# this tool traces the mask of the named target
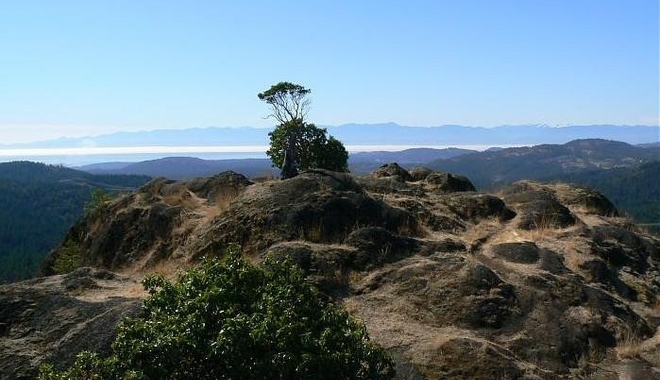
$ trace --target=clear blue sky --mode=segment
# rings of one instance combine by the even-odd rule
[[[278,81],[293,81],[312,89],[312,108],[308,119],[318,124],[397,122],[403,125],[430,126],[448,124],[491,126],[506,124],[658,124],[659,21],[658,0],[548,0],[308,1],[24,1],[0,1],[0,143],[39,140],[60,136],[96,135],[116,131],[215,126],[269,126],[266,107],[255,95]]]

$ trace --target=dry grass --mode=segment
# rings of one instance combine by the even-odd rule
[[[643,350],[642,341],[637,338],[628,338],[620,343],[616,348],[616,355],[619,360],[639,358]]]
[[[175,279],[178,275],[188,269],[190,265],[183,262],[170,260],[161,260],[150,268],[143,270],[143,273],[148,274],[155,274],[160,275],[166,278],[171,280]]]
[[[215,208],[221,211],[224,211],[228,209],[233,201],[239,196],[241,192],[235,189],[229,189],[219,194],[215,197],[214,202],[216,207]]]
[[[491,242],[501,234],[503,230],[503,225],[495,220],[489,220],[480,223],[467,230],[467,231],[460,235],[461,239],[470,250],[474,252],[478,251],[481,246],[488,241]],[[451,234],[447,234],[443,233],[441,237],[450,236],[454,236]],[[431,237],[431,238],[435,237],[435,232]]]
[[[270,172],[263,173],[259,175],[252,178],[251,179],[252,182],[258,183],[271,182],[279,180],[277,176],[272,171],[268,171]]]
[[[96,281],[100,287],[98,288],[87,289],[76,296],[76,298],[86,302],[104,302],[111,298],[145,298],[147,294],[142,285],[140,278],[127,277],[117,280],[96,280]]]
[[[655,363],[651,363],[655,366],[658,366],[660,359],[658,349],[660,345],[660,330],[658,330],[654,336],[646,340],[644,340],[632,331],[626,330],[621,335],[618,340],[615,350],[617,359],[621,360],[628,359],[641,359],[643,354],[650,351],[655,350]]]
[[[311,223],[305,226],[300,226],[299,236],[308,241],[315,243],[320,243],[325,241],[325,236],[323,223],[317,222],[315,223]]]
[[[162,197],[162,202],[170,206],[179,206],[187,210],[193,210],[199,207],[203,202],[203,201],[194,194],[186,189],[184,189],[176,194],[171,194]]]
[[[543,214],[534,220],[534,228],[530,230],[523,230],[521,229],[517,231],[523,239],[536,242],[554,238],[557,236],[558,232],[562,230],[554,227],[552,218],[545,214]]]

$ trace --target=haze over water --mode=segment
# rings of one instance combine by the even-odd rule
[[[90,147],[68,148],[22,148],[0,149],[0,162],[21,161],[25,160],[56,165],[73,166],[71,167],[107,162],[137,162],[177,156],[194,157],[207,160],[242,159],[255,158],[267,158],[266,153],[268,146],[152,146],[130,147]],[[399,151],[412,148],[419,148],[419,145],[346,145],[346,149],[351,153],[379,151]],[[487,145],[433,145],[424,147],[437,149],[458,148],[482,151],[488,149]],[[511,144],[507,146],[499,146],[506,148],[520,145]]]

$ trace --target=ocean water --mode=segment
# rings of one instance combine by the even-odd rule
[[[242,159],[251,158],[267,158],[266,154],[267,146],[146,146],[142,147],[107,147],[73,148],[14,149],[0,149],[0,162],[23,161],[30,161],[72,167],[108,162],[137,162],[158,159],[168,157],[195,157],[207,160]],[[442,149],[451,147],[484,151],[490,146],[480,145],[441,146],[387,145],[346,145],[347,150],[351,153],[379,151],[399,151],[412,148],[429,148]],[[511,145],[502,148],[517,146]]]
[[[260,147],[248,146],[242,147],[221,146],[217,147],[121,147],[89,148],[25,149],[0,149],[0,162],[23,161],[30,161],[63,166],[74,167],[107,162],[138,162],[158,159],[168,157],[195,157],[207,160],[242,159],[249,158],[267,158],[265,152],[268,147]]]

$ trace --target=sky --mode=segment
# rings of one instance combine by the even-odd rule
[[[275,120],[265,118],[269,109],[256,95],[279,81],[291,81],[311,89],[312,105],[307,119],[319,125],[392,122],[414,126],[462,125],[485,126],[532,124],[565,125],[606,124],[659,125],[659,16],[657,0],[484,0],[243,1],[105,1],[0,1],[0,144],[97,135],[123,131],[204,127],[274,126]]]

